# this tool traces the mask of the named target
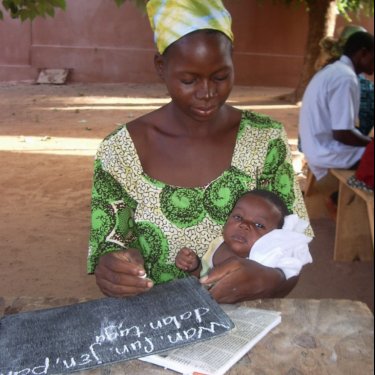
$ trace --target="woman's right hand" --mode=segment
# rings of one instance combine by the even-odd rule
[[[153,282],[149,279],[143,277],[146,275],[144,268],[144,260],[138,249],[129,249],[127,250],[114,252],[103,255],[100,259],[95,271],[96,283],[104,295],[111,297],[128,297],[137,295],[149,291],[153,286]]]

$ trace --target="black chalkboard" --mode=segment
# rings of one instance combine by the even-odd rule
[[[154,287],[149,293],[126,299],[107,298],[61,307],[9,315],[0,320],[0,375],[31,374],[64,374],[154,354],[226,333],[234,327],[233,323],[195,278],[190,277]]]

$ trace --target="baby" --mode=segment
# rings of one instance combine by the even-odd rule
[[[302,220],[296,215],[290,215],[287,206],[279,196],[266,190],[253,190],[241,196],[236,203],[223,229],[223,236],[213,241],[201,260],[193,250],[186,248],[180,249],[175,261],[178,268],[197,277],[203,277],[214,267],[233,257],[247,258],[266,266],[280,269],[287,279],[300,273],[303,265],[313,262],[308,247],[311,238],[303,234],[308,225],[306,221]]]

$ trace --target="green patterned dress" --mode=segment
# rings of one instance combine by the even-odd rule
[[[276,192],[283,197],[291,211],[308,220],[303,199],[294,175],[286,134],[282,125],[266,116],[244,111],[230,168],[205,187],[185,188],[167,185],[151,178],[144,173],[134,145],[125,125],[108,137],[101,143],[96,155],[92,196],[92,223],[89,248],[88,265],[88,272],[93,273],[101,255],[130,247],[139,249],[144,256],[147,275],[157,284],[187,276],[175,266],[175,258],[179,250],[184,247],[192,248],[201,256],[206,252],[211,242],[221,234],[222,227],[234,204],[240,195],[246,191],[256,188],[265,188]]]

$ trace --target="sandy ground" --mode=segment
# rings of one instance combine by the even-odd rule
[[[65,85],[61,86],[22,84],[1,84],[0,89],[0,244],[1,253],[0,274],[0,296],[101,297],[93,278],[85,273],[90,217],[90,194],[94,154],[100,140],[122,123],[149,111],[168,101],[163,85]],[[298,118],[298,107],[282,101],[277,98],[291,91],[287,88],[236,87],[230,99],[233,105],[254,110],[270,115],[285,125],[292,149],[296,149]],[[327,220],[327,212],[316,207],[322,207],[321,202],[312,201],[309,208],[313,220]],[[294,151],[296,172],[301,170],[301,155]],[[300,174],[301,184],[304,176]],[[328,236],[332,237],[333,228]]]

